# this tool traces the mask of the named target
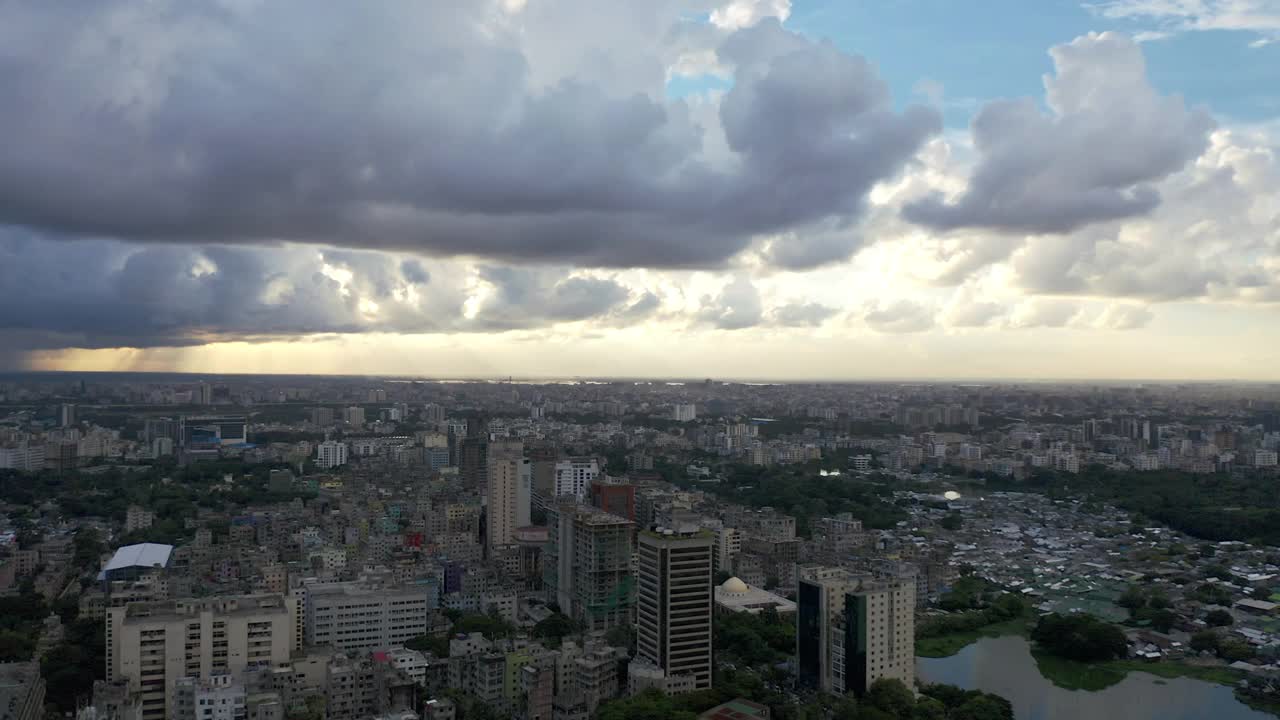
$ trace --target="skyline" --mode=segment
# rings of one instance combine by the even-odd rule
[[[229,0],[204,8],[116,1],[75,8],[13,3],[0,10],[0,99],[17,111],[0,118],[0,369],[490,377],[707,377],[790,381],[927,380],[1280,380],[1280,14],[1280,1],[1242,0],[1002,3],[978,17],[931,0],[896,3],[766,0],[619,2],[492,0],[445,8],[400,1],[362,9]]]

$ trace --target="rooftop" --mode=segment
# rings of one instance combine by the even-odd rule
[[[156,567],[166,567],[174,548],[170,545],[154,543],[141,543],[121,547],[117,549],[114,555],[99,575],[99,579],[104,579],[107,573],[117,570],[139,567],[151,568]]]
[[[770,713],[768,707],[742,698],[736,698],[713,708],[698,716],[699,720],[768,720]]]

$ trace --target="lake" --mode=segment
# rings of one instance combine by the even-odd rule
[[[997,638],[983,638],[948,658],[917,658],[917,674],[921,682],[947,683],[968,689],[976,689],[1001,695],[1011,702],[1018,720],[1201,720],[1275,720],[1275,716],[1252,709],[1236,699],[1231,688],[1191,678],[1162,679],[1146,673],[1130,673],[1119,683],[1097,692],[1067,690],[1055,686],[1040,674],[1026,638],[1010,636]]]

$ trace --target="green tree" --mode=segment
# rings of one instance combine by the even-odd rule
[[[554,613],[532,627],[532,636],[545,640],[550,647],[559,647],[563,637],[577,632],[577,628],[574,622],[567,616],[561,613]]]
[[[1042,649],[1063,658],[1085,662],[1093,662],[1123,657],[1127,654],[1128,642],[1123,632],[1114,625],[1085,614],[1067,615],[1052,613],[1041,618],[1032,633],[1032,638]]]
[[[917,700],[911,716],[912,720],[946,720],[947,716],[947,711],[945,705],[940,701],[930,697],[924,696]]]
[[[1234,619],[1228,611],[1221,609],[1215,609],[1206,614],[1205,620],[1210,626],[1219,627],[1231,626],[1234,622]]]
[[[959,513],[953,512],[943,517],[943,518],[940,522],[941,527],[949,531],[957,531],[961,529],[963,525],[963,518]]]
[[[1171,610],[1165,609],[1152,611],[1149,618],[1152,628],[1161,633],[1168,633],[1178,621],[1179,616]]]
[[[1214,630],[1203,630],[1193,634],[1190,639],[1190,645],[1193,650],[1197,652],[1217,652],[1219,644],[1219,636]]]
[[[872,683],[867,691],[865,701],[872,706],[881,710],[893,717],[909,720],[915,705],[915,699],[913,693],[900,680],[881,678]]]
[[[1003,704],[991,696],[984,696],[969,699],[950,714],[951,720],[1012,720],[1013,716],[1007,702]]]
[[[1132,615],[1136,611],[1146,607],[1148,600],[1146,592],[1139,586],[1135,585],[1131,585],[1125,591],[1116,601],[1116,605],[1129,609]]]

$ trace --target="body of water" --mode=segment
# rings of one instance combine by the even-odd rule
[[[1026,638],[1009,636],[997,638],[983,638],[948,658],[917,658],[917,674],[921,682],[947,683],[968,689],[976,689],[1001,695],[1011,702],[1018,720],[1235,720],[1275,720],[1274,716],[1253,709],[1237,700],[1230,687],[1188,678],[1162,679],[1147,673],[1130,673],[1120,682],[1101,691],[1066,690],[1055,686],[1040,674]]]

